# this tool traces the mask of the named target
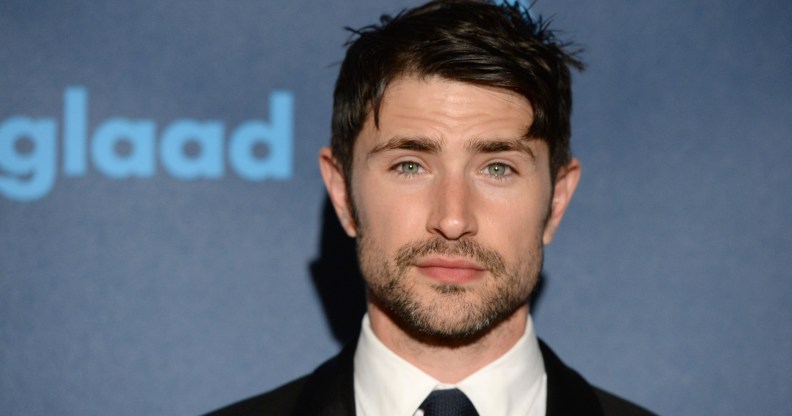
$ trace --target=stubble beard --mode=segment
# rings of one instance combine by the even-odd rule
[[[439,236],[409,243],[400,247],[391,258],[369,238],[365,232],[358,237],[357,248],[361,271],[369,290],[369,300],[390,316],[398,326],[408,334],[426,343],[441,345],[466,345],[481,338],[527,303],[529,297],[538,281],[543,259],[543,246],[541,240],[535,241],[530,250],[520,260],[509,267],[498,252],[484,246],[474,239],[447,240]],[[418,282],[414,265],[418,260],[430,255],[465,257],[487,268],[487,274],[476,285],[429,284]]]

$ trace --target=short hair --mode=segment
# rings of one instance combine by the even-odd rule
[[[580,50],[566,51],[572,44],[560,42],[541,17],[535,19],[519,2],[498,4],[484,0],[437,0],[419,7],[403,11],[394,17],[383,15],[379,23],[354,30],[335,85],[332,121],[331,147],[333,155],[350,186],[354,144],[369,114],[373,114],[375,125],[379,127],[379,110],[386,89],[391,82],[402,76],[438,76],[445,79],[511,91],[527,99],[535,114],[527,135],[547,142],[549,148],[551,177],[554,181],[559,169],[571,160],[570,137],[571,89],[570,66],[582,70],[584,65],[576,56]]]

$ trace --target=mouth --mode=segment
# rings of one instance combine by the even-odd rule
[[[446,284],[460,285],[477,280],[483,276],[487,269],[479,264],[466,259],[452,258],[430,258],[416,262],[415,266],[420,273],[439,283]]]

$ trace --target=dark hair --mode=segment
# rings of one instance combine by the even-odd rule
[[[559,168],[571,160],[570,140],[571,84],[569,66],[583,69],[583,63],[574,57],[579,51],[568,52],[569,43],[560,43],[542,18],[535,19],[518,3],[496,5],[489,1],[463,0],[438,0],[402,12],[394,17],[383,15],[379,24],[354,30],[335,86],[331,146],[333,155],[339,164],[349,185],[354,144],[370,111],[378,127],[380,104],[386,88],[395,79],[406,75],[422,77],[435,75],[446,79],[511,91],[526,98],[532,106],[535,117],[527,135],[546,141],[549,147],[551,176],[554,180]]]

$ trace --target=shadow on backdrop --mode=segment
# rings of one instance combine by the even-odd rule
[[[347,236],[339,222],[329,198],[325,197],[322,214],[322,227],[320,239],[320,255],[310,266],[312,279],[322,304],[328,324],[334,337],[342,346],[356,342],[359,333],[361,320],[366,310],[366,291],[357,261],[355,240]],[[532,313],[536,313],[546,281],[543,272],[530,298]]]
[[[365,287],[359,270],[356,253],[355,240],[347,236],[339,222],[329,198],[325,197],[322,214],[319,257],[311,263],[310,267],[312,279],[322,304],[328,324],[335,339],[342,345],[347,345],[355,342],[359,333],[361,320],[366,309],[366,298]]]

